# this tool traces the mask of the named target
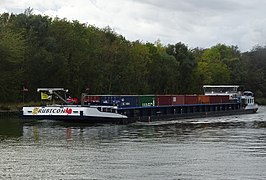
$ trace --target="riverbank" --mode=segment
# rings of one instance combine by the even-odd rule
[[[256,102],[257,104],[262,105],[266,105],[266,98],[256,98],[255,96]]]
[[[18,116],[20,112],[21,111],[16,110],[12,111],[14,110],[10,111],[12,110],[0,110],[0,117],[1,117],[5,116],[3,117],[9,116]]]
[[[18,106],[18,103],[17,105],[13,104],[12,105],[8,104],[10,105],[5,104],[1,104],[0,107],[0,117],[16,116],[19,115],[20,109],[23,107]]]
[[[20,111],[22,110],[23,106],[39,106],[42,104],[34,102],[29,102],[27,103],[4,103],[0,104],[0,116],[15,116],[19,115]]]

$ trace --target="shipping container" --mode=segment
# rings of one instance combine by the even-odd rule
[[[196,95],[185,95],[185,104],[198,104],[198,96]]]
[[[219,95],[217,96],[210,96],[210,102],[211,104],[216,103],[229,103],[229,95]]]
[[[157,95],[156,98],[156,104],[157,106],[170,105],[175,105],[184,104],[185,102],[184,95]]]
[[[87,95],[83,97],[83,102],[86,103],[100,103],[100,96],[98,95]]]
[[[111,105],[116,105],[120,107],[134,107],[138,106],[138,96],[134,95],[104,95],[100,97],[100,100],[102,104]]]
[[[101,97],[100,95],[100,100],[101,104],[112,105],[118,105],[120,102],[120,96],[118,95],[102,95]]]
[[[209,104],[210,102],[210,97],[207,95],[198,95],[198,103],[201,104]]]
[[[121,95],[120,98],[120,102],[119,106],[122,107],[135,107],[139,106],[139,96],[135,95]]]
[[[223,96],[222,97],[222,103],[229,103],[230,101],[230,96],[229,95],[225,95]]]
[[[147,106],[155,106],[155,99],[156,99],[155,95],[140,95],[139,98],[139,106],[144,106],[142,107]]]
[[[172,95],[172,105],[178,105],[181,104],[179,105],[185,104],[185,100],[184,95]]]
[[[159,106],[172,105],[172,96],[170,95],[157,95],[156,98],[156,105]]]

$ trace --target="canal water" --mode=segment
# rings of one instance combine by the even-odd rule
[[[17,118],[0,118],[0,179],[152,179],[223,179],[266,179],[266,107],[261,106],[258,113],[254,114],[217,117],[208,117],[200,119],[183,120],[162,122],[138,123],[126,125],[102,124],[77,124],[52,121],[21,121]]]

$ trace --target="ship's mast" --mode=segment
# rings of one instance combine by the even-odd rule
[[[37,92],[47,92],[51,95],[55,95],[57,97],[65,103],[68,104],[67,100],[66,102],[66,97],[64,98],[57,92],[63,92],[64,94],[65,95],[68,91],[68,89],[60,88],[39,88],[38,87]],[[54,104],[54,100],[53,98],[53,102]]]

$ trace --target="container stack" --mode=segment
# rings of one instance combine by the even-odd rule
[[[229,103],[229,96],[223,95],[219,96],[201,95],[84,95],[82,101],[85,104],[106,105],[115,105],[119,107],[138,107],[159,106],[174,106],[179,105],[200,104],[210,104]]]

